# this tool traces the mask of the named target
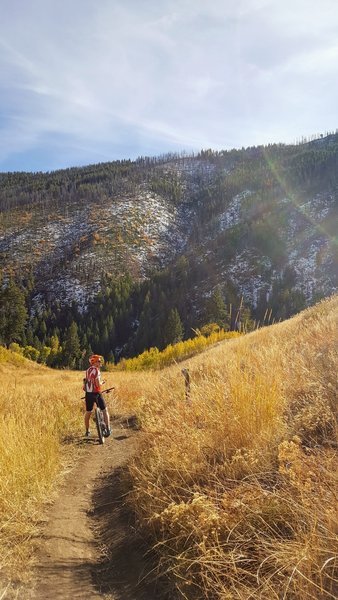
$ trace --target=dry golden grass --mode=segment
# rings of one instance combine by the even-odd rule
[[[160,561],[159,571],[168,575],[180,598],[232,599],[333,598],[337,595],[337,461],[337,412],[336,397],[338,296],[320,304],[289,321],[253,333],[210,350],[186,362],[192,378],[191,407],[185,403],[183,379],[178,367],[165,370],[139,403],[138,409],[143,427],[148,433],[143,451],[131,467],[134,489],[131,501],[145,532],[158,552]]]
[[[30,561],[32,549],[32,540],[36,532],[41,506],[49,499],[59,475],[70,458],[71,445],[62,445],[62,441],[74,439],[78,435],[81,422],[80,410],[81,404],[79,400],[81,385],[81,380],[75,379],[74,374],[66,372],[54,372],[2,349],[0,359],[0,375],[2,382],[2,391],[0,402],[0,541],[1,548],[0,561],[0,571],[5,570],[8,575],[22,575]]]
[[[160,574],[167,574],[173,597],[198,600],[253,599],[271,600],[292,599],[302,600],[335,598],[337,594],[337,411],[337,326],[338,296],[326,301],[288,321],[221,344],[181,364],[156,372],[117,372],[105,374],[108,386],[115,386],[115,400],[111,404],[111,414],[136,413],[145,433],[139,455],[130,468],[134,487],[129,499],[145,535],[158,554]],[[41,507],[50,497],[69,457],[70,444],[62,444],[64,440],[78,439],[83,430],[80,396],[82,374],[74,372],[55,372],[16,357],[0,351],[0,374],[5,386],[1,399],[0,438],[0,568],[21,573],[31,554],[31,542]],[[182,366],[189,368],[191,379],[191,405],[186,402]]]
[[[84,429],[83,420],[84,403],[82,397],[82,372],[54,371],[0,347],[0,376],[2,383],[2,392],[0,401],[0,599],[6,587],[5,580],[22,580],[29,576],[33,557],[34,539],[39,533],[39,523],[41,512],[53,497],[65,471],[69,469],[81,450],[81,441]],[[123,377],[106,373],[107,387],[116,386],[115,400],[108,400],[111,413],[130,413],[134,410],[140,396],[143,377],[139,373],[137,381],[133,373]],[[144,394],[148,393],[147,382],[144,382]]]

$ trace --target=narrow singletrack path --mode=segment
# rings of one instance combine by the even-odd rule
[[[137,450],[139,433],[127,428],[122,429],[120,424],[114,421],[112,435],[104,445],[99,445],[96,436],[86,442],[86,448],[74,469],[68,473],[56,499],[47,515],[42,538],[37,542],[35,580],[35,584],[27,593],[27,600],[68,600],[79,599],[83,600],[99,598],[105,600],[158,600],[162,597],[157,589],[144,577],[152,568],[144,556],[145,551],[135,532],[124,504],[125,496],[129,489],[123,474],[127,463]]]

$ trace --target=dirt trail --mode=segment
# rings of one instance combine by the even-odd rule
[[[114,422],[113,433],[103,446],[99,445],[97,439],[88,440],[84,454],[74,469],[68,474],[57,498],[50,510],[45,524],[43,538],[38,542],[37,555],[36,581],[34,589],[27,591],[27,600],[90,600],[97,598],[108,600],[158,600],[162,597],[149,582],[145,583],[142,578],[152,567],[146,562],[140,540],[135,534],[124,506],[124,499],[127,489],[125,479],[121,475],[128,460],[137,451],[139,434],[131,429],[122,429],[120,423]]]

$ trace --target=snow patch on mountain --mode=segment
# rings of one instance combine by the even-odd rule
[[[311,245],[298,248],[290,252],[289,259],[289,265],[294,268],[297,278],[296,288],[303,292],[307,302],[310,302],[316,293],[328,294],[330,291],[334,291],[338,288],[333,287],[333,282],[330,281],[327,276],[323,276],[322,261],[326,254],[328,247],[328,241],[322,238],[312,239]]]
[[[335,201],[333,196],[329,194],[318,194],[313,198],[304,203],[299,207],[302,212],[310,219],[312,219],[315,224],[325,219],[329,212]]]
[[[230,203],[224,212],[220,215],[219,220],[219,225],[221,232],[229,228],[234,226],[240,222],[241,218],[241,214],[242,200],[253,193],[249,190],[245,190],[240,193],[234,196]]]
[[[264,276],[267,272],[271,272],[272,266],[271,260],[267,257],[258,256],[251,250],[245,250],[238,254],[226,265],[226,275],[239,290],[246,302],[250,302],[255,307],[257,306],[258,298],[262,288],[266,289],[266,276]]]
[[[63,272],[58,280],[52,279],[46,282],[43,292],[36,295],[34,301],[36,308],[41,311],[44,306],[45,301],[55,300],[62,304],[71,304],[73,301],[77,305],[79,312],[84,312],[88,305],[89,301],[93,299],[98,293],[100,289],[100,281],[91,281],[90,285],[82,283],[81,281],[70,274]]]
[[[330,269],[330,264],[332,260],[332,254],[329,247],[329,239],[322,222],[329,218],[336,201],[334,195],[320,193],[298,206],[292,205],[284,235],[287,249],[288,265],[292,267],[296,274],[296,289],[301,290],[309,304],[316,293],[327,295],[331,290],[336,288],[329,273],[335,269]]]

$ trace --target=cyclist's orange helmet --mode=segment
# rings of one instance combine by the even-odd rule
[[[102,362],[102,357],[100,355],[94,354],[93,355],[89,357],[89,363],[92,365],[98,362]]]

